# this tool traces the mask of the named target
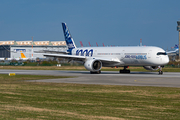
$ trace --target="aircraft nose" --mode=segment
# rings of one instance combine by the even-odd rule
[[[167,55],[164,60],[164,64],[168,64],[169,62],[169,57]]]

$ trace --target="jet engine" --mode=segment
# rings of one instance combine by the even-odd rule
[[[88,60],[84,63],[84,67],[88,70],[94,72],[99,71],[100,70],[102,66],[102,62],[100,60],[94,59],[90,59]]]
[[[154,70],[152,71],[157,70],[161,67],[157,66],[144,66],[143,65],[144,69],[149,70]]]

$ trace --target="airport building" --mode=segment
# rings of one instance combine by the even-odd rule
[[[29,41],[17,41],[13,40],[11,41],[0,41],[0,60],[11,60],[28,59],[32,59],[34,60],[38,58],[41,59],[46,59],[46,57],[42,55],[45,50],[46,52],[49,51],[55,52],[62,51],[66,51],[67,49],[66,42],[64,41],[33,41],[35,42]]]

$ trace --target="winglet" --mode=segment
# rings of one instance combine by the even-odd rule
[[[67,23],[62,23],[63,30],[65,39],[67,45],[69,50],[71,50],[75,48],[76,48],[76,46],[72,37],[66,24]]]

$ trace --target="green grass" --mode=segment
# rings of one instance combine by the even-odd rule
[[[18,82],[18,80],[22,82],[24,80],[32,80],[47,79],[62,78],[68,78],[70,77],[64,76],[52,76],[48,75],[50,76],[46,75],[48,76],[44,75],[20,75],[10,76],[7,74],[0,74],[0,83],[12,82],[15,81],[13,82]]]
[[[137,119],[137,120],[142,119],[180,119],[180,88],[151,87],[120,86],[104,85],[91,85],[71,84],[49,83],[27,82],[21,80],[41,79],[45,79],[60,78],[60,76],[54,76],[18,75],[9,77],[8,75],[0,75],[0,119],[15,119],[19,120],[34,119],[49,119],[53,120],[60,119],[72,119],[76,120],[83,119]]]

